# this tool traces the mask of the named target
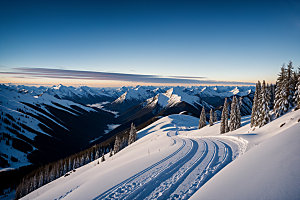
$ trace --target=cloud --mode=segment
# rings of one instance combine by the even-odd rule
[[[101,72],[91,71],[69,70],[62,69],[37,68],[14,68],[15,72],[0,72],[0,74],[12,75],[17,76],[15,75],[25,76],[29,78],[45,78],[68,79],[75,79],[92,80],[121,81],[132,82],[149,83],[172,84],[230,84],[234,84],[253,85],[253,83],[245,82],[232,82],[222,81],[208,80],[203,77],[174,76],[169,76],[167,77],[155,75],[134,74],[118,73]]]

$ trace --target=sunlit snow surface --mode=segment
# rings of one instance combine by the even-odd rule
[[[202,129],[197,130],[198,119],[190,116],[182,115],[172,115],[162,118],[139,132],[139,140],[112,157],[106,156],[106,161],[97,165],[95,161],[78,169],[69,176],[60,178],[27,195],[23,199],[190,199],[243,199],[284,199],[285,195],[293,199],[297,199],[299,183],[299,173],[296,166],[300,164],[298,153],[299,149],[299,125],[300,111],[296,111],[287,114],[262,128],[250,129],[249,122],[249,117],[244,117],[243,122],[244,126],[233,132],[222,135],[218,134],[220,127],[218,122],[213,127],[207,126]],[[279,187],[285,184],[290,188],[283,187],[288,193],[282,193],[281,198],[275,198],[280,192]],[[268,187],[266,183],[273,184],[277,191]],[[286,124],[280,128],[281,123]],[[267,165],[270,169],[263,167]],[[278,182],[273,183],[274,179]],[[261,192],[268,189],[265,193]],[[280,164],[281,160],[285,162]]]

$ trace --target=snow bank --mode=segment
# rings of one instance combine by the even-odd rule
[[[242,156],[230,164],[222,170],[201,188],[197,193],[193,195],[191,199],[203,199],[212,200],[223,199],[238,200],[266,199],[279,200],[286,199],[293,200],[300,199],[300,175],[299,171],[300,159],[299,155],[300,149],[300,122],[297,121],[300,119],[300,111],[289,113],[257,131],[257,135],[252,135],[253,138],[252,143],[256,143],[251,149]],[[247,140],[251,141],[251,135],[249,135]],[[286,124],[279,128],[282,123]],[[257,143],[259,140],[261,143]]]

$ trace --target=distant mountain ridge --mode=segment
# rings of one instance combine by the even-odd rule
[[[77,151],[88,146],[91,140],[95,143],[100,142],[126,129],[132,121],[137,125],[141,125],[158,116],[165,116],[171,114],[184,113],[195,116],[199,116],[202,105],[208,113],[209,109],[215,109],[220,117],[220,109],[226,96],[231,102],[231,97],[235,95],[243,97],[241,109],[242,114],[246,115],[251,113],[253,93],[255,88],[251,86],[197,86],[187,87],[179,86],[175,87],[165,86],[161,87],[149,86],[144,86],[113,88],[96,88],[85,86],[78,87],[59,85],[48,87],[43,86],[39,87],[1,84],[0,89],[1,125],[0,129],[1,133],[0,144],[1,149],[0,164],[3,169],[8,167],[15,168],[37,162],[46,155],[56,153],[58,157],[62,157],[63,153],[57,153],[67,147],[70,148],[65,154]],[[115,129],[111,131],[112,124],[122,124]],[[56,159],[56,155],[51,155],[48,160]],[[51,149],[53,145],[57,147],[56,151]],[[102,106],[93,106],[93,104],[97,104]]]

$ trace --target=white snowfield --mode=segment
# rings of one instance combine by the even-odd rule
[[[68,176],[60,178],[38,189],[27,195],[22,199],[206,199],[296,199],[300,199],[299,193],[300,189],[299,164],[300,123],[297,121],[300,117],[300,111],[291,112],[263,127],[251,130],[249,124],[249,117],[243,117],[243,127],[233,132],[220,135],[218,122],[213,127],[207,126],[198,130],[198,119],[190,116],[182,115],[172,115],[162,118],[139,132],[139,140],[121,151],[112,157],[106,156],[106,161],[99,164],[95,161],[80,168]]]

